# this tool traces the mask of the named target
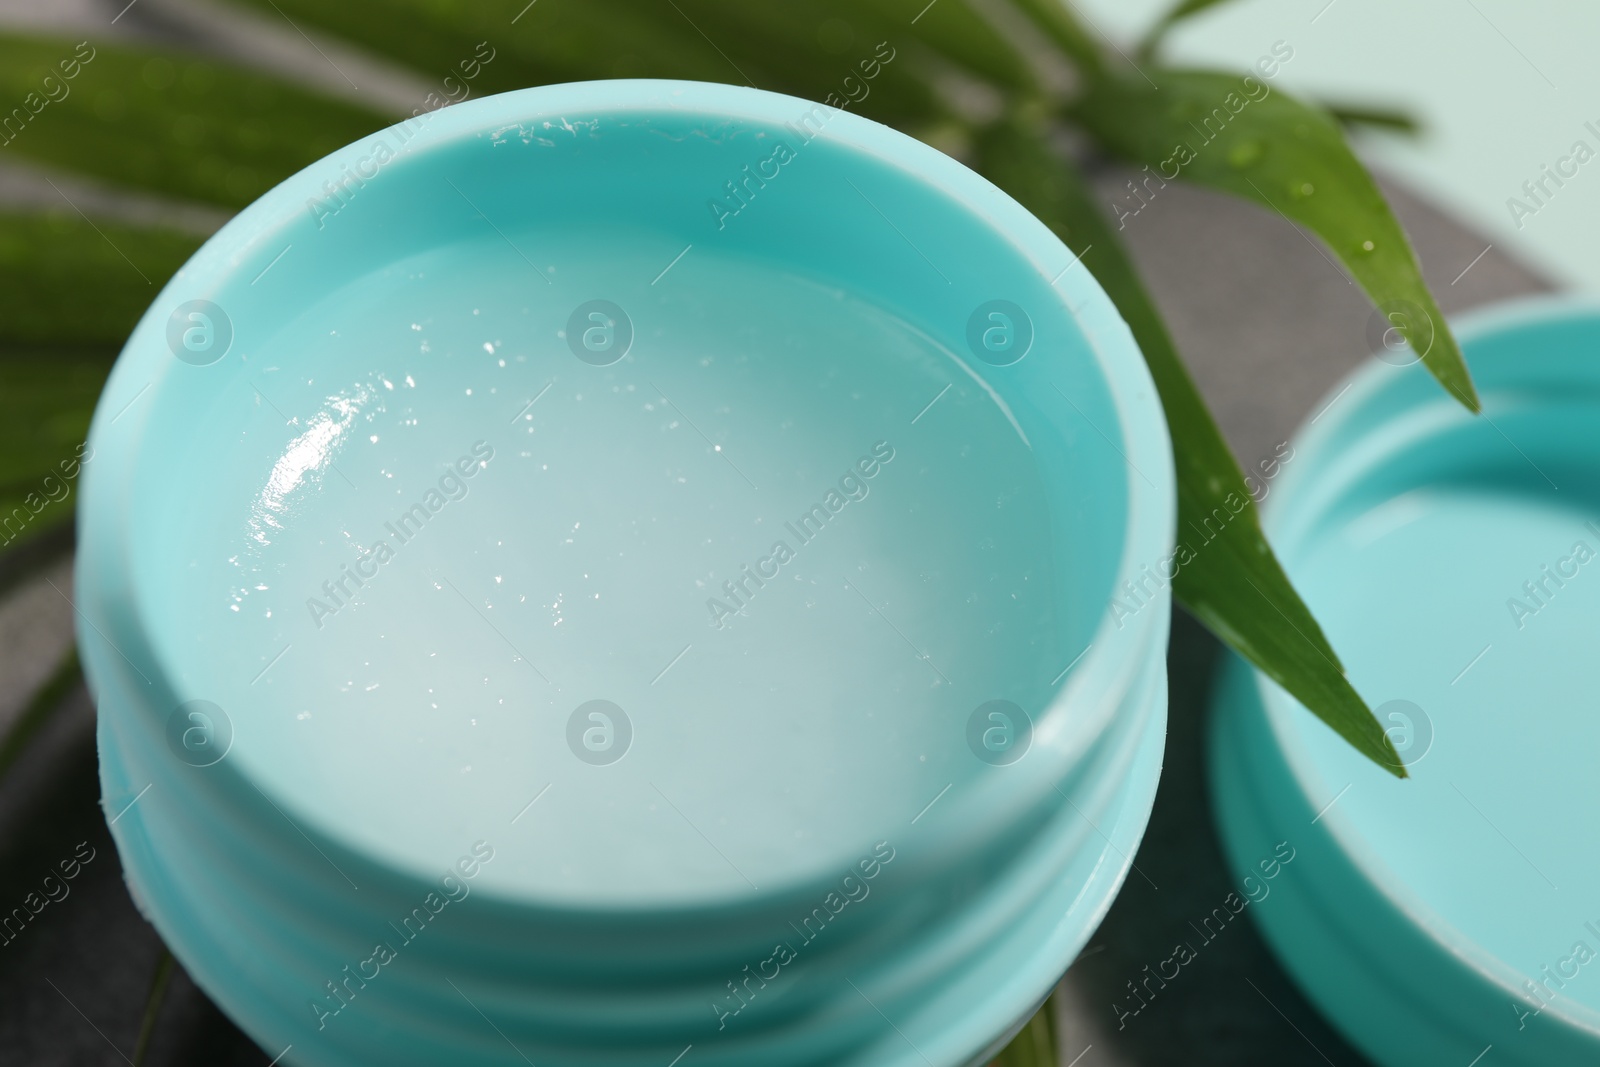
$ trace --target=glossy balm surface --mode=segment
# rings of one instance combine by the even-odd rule
[[[409,1062],[610,1064],[691,1053],[703,1063],[968,1063],[1028,1013],[1098,921],[1146,818],[1159,757],[1166,606],[1113,626],[1104,608],[1113,585],[1171,540],[1171,463],[1153,391],[1123,324],[1073,257],[1017,206],[941,155],[855,117],[771,94],[683,83],[599,83],[514,93],[412,121],[292,178],[217,236],[163,293],[118,365],[98,417],[81,578],[104,635],[84,638],[99,698],[107,797],[154,785],[117,834],[135,888],[190,969],[257,1039],[306,1063]]]

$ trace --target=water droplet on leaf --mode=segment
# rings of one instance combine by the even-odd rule
[[[1261,158],[1263,148],[1260,142],[1248,139],[1239,142],[1232,147],[1228,154],[1228,162],[1235,168],[1242,169],[1250,166]]]

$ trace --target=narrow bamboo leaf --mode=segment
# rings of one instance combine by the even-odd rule
[[[1020,89],[1033,84],[1027,65],[963,0],[942,0],[924,13],[910,0],[812,0],[783,4],[752,4],[736,0],[665,0],[645,5],[632,0],[587,0],[580,4],[527,4],[525,0],[361,0],[333,5],[310,0],[242,0],[274,18],[285,16],[362,45],[439,79],[436,102],[547,83],[614,77],[658,77],[730,82],[822,100],[832,94],[880,120],[897,124],[924,121],[943,108],[908,47],[921,43],[985,80]],[[881,63],[880,44],[897,58]]]
[[[977,78],[1012,89],[1029,89],[1033,83],[1030,67],[962,0],[932,7],[909,0],[800,0],[788,3],[751,5],[740,0],[674,0],[678,13],[698,27],[717,26],[720,47],[756,87],[818,100],[850,101],[853,109],[895,126],[930,123],[946,115],[946,109],[919,54],[930,49]],[[891,63],[871,63],[875,53],[894,57]],[[725,74],[711,80],[734,81]],[[652,62],[667,58],[657,52]]]
[[[164,945],[152,976],[143,1017],[132,1060],[133,1067],[143,1067],[165,997],[175,963],[171,950]]]
[[[829,0],[830,6],[842,15],[861,9],[871,9],[878,17],[879,25],[884,31],[894,32],[904,25],[904,31],[985,80],[1011,89],[1030,89],[1035,82],[1030,69],[1016,52],[966,0],[936,0]]]
[[[1458,346],[1424,281],[1409,243],[1370,175],[1350,150],[1337,123],[1325,113],[1300,102],[1254,78],[1200,71],[1154,70],[1158,91],[1141,81],[1106,78],[1095,83],[1073,109],[1074,116],[1107,149],[1147,168],[1154,182],[1182,179],[1240,196],[1264,205],[1319,236],[1387,317],[1404,331],[1427,368],[1453,396],[1474,413],[1480,408],[1476,392]]]
[[[1059,1057],[1055,1023],[1056,998],[1053,994],[1027,1024],[996,1058],[990,1062],[989,1067],[1058,1067]]]
[[[62,203],[61,210],[41,215],[0,215],[0,351],[17,346],[118,349],[157,292],[198,247],[202,238],[169,230],[119,225],[102,220],[91,222]]]
[[[1176,23],[1226,1],[1224,0],[1181,0],[1152,25],[1140,47],[1141,55],[1152,55],[1168,30]]]
[[[1414,116],[1399,110],[1359,105],[1347,105],[1323,101],[1321,107],[1338,122],[1348,128],[1367,127],[1415,136],[1421,132],[1421,124]]]
[[[1163,403],[1173,442],[1178,488],[1179,557],[1174,591],[1179,600],[1216,635],[1256,665],[1360,751],[1400,778],[1406,775],[1389,739],[1359,694],[1351,687],[1329,642],[1281,568],[1261,530],[1254,503],[1241,472],[1181,360],[1152,301],[1110,225],[1074,168],[1048,145],[1039,131],[1017,120],[992,127],[979,142],[979,170],[1047,223],[1084,262],[1117,306],[1143,351]]]
[[[115,354],[157,291],[199,245],[200,237],[168,231],[91,221],[68,211],[46,215],[0,215],[0,554],[22,548],[72,520],[79,467],[91,412]]]
[[[1016,6],[1029,16],[1066,56],[1073,60],[1083,71],[1096,75],[1103,71],[1103,58],[1101,54],[1101,43],[1087,33],[1064,0],[1013,0]]]
[[[0,112],[0,161],[9,153],[123,184],[237,208],[249,203],[282,179],[341,146],[392,122],[392,117],[318,95],[275,78],[204,61],[186,53],[0,34],[0,106],[11,110]]]
[[[92,411],[110,367],[112,351],[35,350],[0,352],[0,555],[23,547],[71,522],[82,461],[89,456],[84,444]]]
[[[623,4],[618,0],[586,0],[582,3],[529,4],[524,0],[354,0],[332,5],[310,0],[238,0],[283,23],[319,29],[394,59],[435,81],[436,98],[416,101],[418,108],[531,85],[598,78],[662,76],[744,83],[746,76],[726,54],[725,27],[705,19],[697,20],[669,2]]]
[[[59,460],[77,455],[75,450],[84,440],[92,410],[111,364],[113,352],[33,349],[0,353],[0,494],[38,487],[27,480],[57,467]]]

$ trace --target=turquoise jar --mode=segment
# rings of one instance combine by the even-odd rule
[[[190,973],[237,1023],[286,1065],[959,1065],[980,1062],[1040,1004],[1109,906],[1147,821],[1162,757],[1168,600],[1162,591],[1131,619],[1107,613],[1112,588],[1170,550],[1175,514],[1170,449],[1157,397],[1128,330],[1083,266],[1022,207],[940,152],[857,116],[779,95],[707,84],[625,81],[548,87],[487,98],[405,121],[298,173],[224,227],[164,289],[122,353],[96,413],[80,518],[80,640],[97,702],[104,797],[131,891]]]
[[[1270,682],[1235,661],[1217,691],[1210,740],[1211,788],[1227,854],[1245,886],[1278,875],[1251,912],[1287,970],[1342,1033],[1377,1063],[1399,1067],[1574,1064],[1600,1062],[1600,943],[1600,795],[1592,765],[1600,743],[1593,644],[1600,604],[1600,509],[1596,508],[1600,403],[1600,313],[1587,304],[1542,300],[1476,313],[1455,328],[1483,401],[1482,416],[1463,411],[1415,362],[1414,347],[1384,353],[1332,393],[1300,437],[1266,507],[1265,520],[1277,550],[1406,765],[1405,781],[1368,762]],[[1293,864],[1270,863],[1279,846],[1292,850]]]

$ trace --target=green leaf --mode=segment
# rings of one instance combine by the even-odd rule
[[[1002,1052],[990,1063],[989,1067],[1059,1067],[1058,1048],[1054,1022],[1056,998],[1054,993]]]
[[[143,1067],[174,967],[175,960],[170,950],[164,943],[148,990],[146,1004],[132,1060],[133,1067]]]
[[[1182,0],[1164,14],[1149,30],[1139,49],[1141,55],[1148,56],[1153,55],[1160,42],[1172,25],[1193,15],[1217,5],[1226,0]]]
[[[90,221],[63,203],[61,211],[40,215],[0,215],[0,352],[17,346],[118,349],[162,286],[202,243],[202,238],[173,231]]]
[[[1203,71],[1152,71],[1159,89],[1126,78],[1098,80],[1073,108],[1073,116],[1107,149],[1146,168],[1152,182],[1179,179],[1228,192],[1262,204],[1319,235],[1386,316],[1410,335],[1427,368],[1468,410],[1479,411],[1479,400],[1458,346],[1423,279],[1410,245],[1372,178],[1350,150],[1337,123],[1325,113],[1300,102],[1256,79]]]
[[[81,457],[92,411],[111,364],[111,353],[36,350],[0,353],[0,552],[10,552],[71,521]]]
[[[861,18],[868,12],[878,35],[893,42],[902,39],[917,41],[980,78],[1005,89],[1028,90],[1036,86],[1030,66],[967,0],[861,0],[823,0],[822,6],[832,12],[832,18],[844,21]],[[723,6],[740,7],[745,0],[718,0]]]
[[[679,78],[744,84],[818,100],[860,96],[858,110],[899,126],[930,121],[946,111],[911,46],[924,45],[981,79],[1018,90],[1033,85],[1030,70],[1013,49],[962,0],[940,0],[932,6],[907,0],[806,0],[782,4],[719,0],[595,0],[527,5],[526,0],[359,0],[332,5],[315,0],[244,0],[271,16],[311,25],[400,61],[436,81],[437,102],[555,82],[620,77]],[[886,43],[895,57],[889,64],[872,64],[879,43]],[[877,73],[863,80],[864,61]]]
[[[1058,47],[1084,71],[1094,75],[1101,74],[1104,66],[1101,53],[1102,44],[1084,30],[1065,0],[1013,0],[1014,4],[1032,19]]]
[[[1174,592],[1180,602],[1216,635],[1257,666],[1360,751],[1398,777],[1406,777],[1401,761],[1379,723],[1350,683],[1323,632],[1287,578],[1261,531],[1255,506],[1241,472],[1183,364],[1149,295],[1105,216],[1070,163],[1052,150],[1040,130],[1018,118],[995,125],[979,141],[979,170],[1039,217],[1078,255],[1113,300],[1143,351],[1162,401],[1173,442],[1177,479],[1179,545],[1189,546],[1189,559],[1180,554]]]
[[[246,205],[286,177],[336,149],[392,122],[392,117],[304,90],[282,80],[205,61],[189,54],[0,34],[0,100],[16,102],[9,113],[0,113],[0,160],[8,153],[123,184],[237,208]]]
[[[1320,105],[1331,117],[1347,128],[1368,127],[1415,136],[1421,132],[1421,125],[1417,119],[1408,113],[1394,109],[1324,102]]]
[[[202,242],[195,236],[158,229],[133,227],[63,213],[31,216],[0,215],[0,553],[20,548],[70,522],[73,515],[77,476],[91,414],[116,352],[159,289]]]

